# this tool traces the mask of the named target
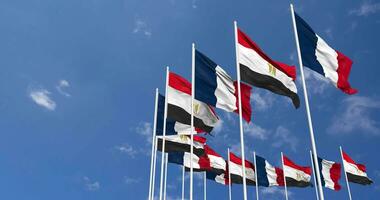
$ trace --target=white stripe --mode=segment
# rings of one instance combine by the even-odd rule
[[[293,180],[299,181],[310,182],[311,176],[308,174],[300,170],[290,167],[286,165],[284,165],[284,173],[286,177],[289,177],[295,179]]]
[[[214,93],[217,99],[216,107],[224,110],[228,112],[232,112],[236,110],[237,110],[236,103],[237,100],[234,94],[235,92],[235,88],[233,84],[233,79],[219,66],[215,67],[216,72],[217,88],[216,87],[215,93]]]
[[[221,184],[225,185],[225,177],[224,179],[225,174],[223,173],[224,174],[216,175],[215,180],[216,182]]]
[[[184,152],[184,157],[183,159],[184,163],[183,163],[185,167],[190,168],[191,168],[190,159],[191,161],[191,154],[187,152]],[[194,169],[200,169],[199,161],[199,157],[194,154],[193,153],[192,160],[192,164]]]
[[[269,162],[265,161],[265,167],[267,175],[267,177],[269,182],[269,186],[277,186],[280,184],[277,181],[277,174],[275,169],[276,168],[272,166]]]
[[[191,129],[191,125],[184,124],[176,121],[174,127],[175,132],[179,133],[177,134],[190,135],[193,132],[191,131],[192,129],[194,134],[197,134],[194,129],[195,128]]]
[[[271,76],[276,79],[283,83],[288,89],[295,93],[297,93],[297,89],[295,83],[292,78],[287,75],[283,72],[281,70],[277,69],[276,70],[275,76],[269,72],[269,68],[270,64],[255,51],[253,49],[247,48],[240,44],[238,44],[240,56],[239,54],[239,63],[240,63],[250,68],[250,70],[263,75]]]
[[[166,136],[165,137],[165,141],[168,141],[183,144],[191,145],[191,140],[189,136],[183,135],[168,135]],[[205,146],[201,143],[194,140],[194,142],[193,146],[198,149],[203,149],[204,147]],[[162,136],[156,136],[156,137],[161,139],[164,137]]]
[[[231,161],[230,162],[229,166],[230,174],[232,174],[237,175],[241,177],[243,177],[243,174],[242,165],[239,165]],[[253,169],[246,166],[246,179],[248,179],[254,181],[255,181],[255,173]]]
[[[335,187],[335,184],[331,178],[331,176],[330,171],[332,167],[335,162],[326,160],[323,159],[321,163],[322,167],[322,171],[323,179],[325,183],[325,187],[329,188],[330,189],[335,190],[334,185]]]
[[[358,165],[355,165],[346,161],[345,159],[344,162],[344,168],[346,172],[354,175],[365,177],[367,177],[367,173],[361,170],[356,166]]]
[[[224,159],[220,157],[212,155],[209,155],[208,153],[208,157],[210,161],[210,164],[212,168],[226,170],[226,163]]]
[[[326,78],[330,80],[336,87],[337,85],[338,79],[338,75],[337,71],[338,67],[338,62],[337,58],[338,56],[337,52],[328,45],[322,38],[317,35],[316,35],[318,39],[317,42],[316,50],[315,54],[318,61],[321,65],[323,69]]]
[[[213,127],[217,124],[218,119],[207,104],[197,100],[194,100],[194,116],[197,118],[201,119],[207,126]],[[180,107],[186,111],[190,116],[191,110],[191,95],[189,95],[183,92],[177,90],[169,86],[168,89],[168,104],[171,104]]]

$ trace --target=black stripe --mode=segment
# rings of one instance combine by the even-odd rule
[[[309,182],[302,181],[298,181],[292,178],[288,177],[286,177],[286,183],[287,187],[306,187],[311,186],[311,183]]]
[[[165,152],[190,152],[190,145],[176,142],[165,140]],[[194,146],[193,150],[194,154],[198,156],[204,156],[205,152],[204,149],[195,148]],[[157,145],[157,149],[158,151],[162,151],[162,139],[160,138],[158,138]]]
[[[171,119],[179,122],[185,124],[191,125],[191,114],[182,108],[172,104],[168,104],[168,110],[167,117]],[[207,125],[200,119],[196,117],[194,117],[194,126],[201,129],[206,132],[210,133],[213,129],[213,127]]]
[[[349,182],[351,182],[363,185],[369,185],[373,183],[373,181],[368,178],[369,177],[355,175],[347,172],[347,177]]]
[[[261,74],[251,70],[250,68],[242,64],[240,64],[240,68],[241,80],[247,83],[257,87],[264,88],[273,92],[280,95],[287,96],[292,99],[293,105],[297,108],[299,108],[300,104],[299,96],[288,88],[280,81],[270,76]]]
[[[233,174],[230,174],[231,178],[231,183],[238,184],[243,184],[243,180],[242,176],[237,175]],[[249,185],[257,185],[254,183],[256,182],[249,179],[246,178],[246,184]]]

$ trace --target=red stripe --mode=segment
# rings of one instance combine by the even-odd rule
[[[284,165],[285,165],[292,168],[302,171],[309,175],[311,175],[311,167],[308,167],[300,166],[296,164],[288,158],[285,156],[283,156],[284,161]]]
[[[366,172],[366,168],[365,165],[361,164],[357,164],[350,156],[343,151],[342,150],[344,160],[347,162],[357,166],[358,168],[359,169],[364,172]]]
[[[341,186],[339,184],[339,180],[341,177],[341,164],[339,163],[334,163],[330,169],[330,177],[334,183],[334,190],[340,190],[341,188]]]
[[[231,152],[230,153],[230,161],[234,163],[242,166],[242,159],[238,157]],[[254,170],[254,165],[250,162],[246,160],[245,161],[245,166],[246,168],[250,168]]]
[[[200,143],[205,144],[206,142],[206,138],[200,136],[194,135],[193,137],[194,141],[196,141]],[[191,137],[190,135],[189,137]]]
[[[185,93],[189,95],[191,95],[191,83],[184,78],[172,72],[170,72],[169,75],[169,86],[175,89]]]
[[[243,83],[240,83],[241,92],[242,100],[242,113],[244,120],[248,122],[248,124],[251,120],[251,115],[252,111],[250,101],[250,99],[252,87]],[[239,103],[237,81],[234,81],[235,93],[236,94],[234,94],[237,100],[236,102],[237,110],[234,111],[234,112],[239,114]]]
[[[206,170],[211,170],[211,165],[210,161],[207,156],[206,154],[203,156],[199,157],[199,159],[198,163],[201,169]]]
[[[222,158],[222,157],[207,145],[206,144],[204,148],[206,153],[206,154],[216,156]]]
[[[283,169],[276,167],[275,168],[276,173],[277,177],[276,180],[279,185],[280,186],[284,186],[284,176]]]
[[[264,59],[275,67],[283,72],[294,80],[296,79],[296,70],[295,66],[289,66],[285,64],[278,62],[277,62],[273,60],[262,51],[258,45],[254,42],[243,32],[239,29],[238,30],[238,43],[247,48],[249,48],[255,51]]]
[[[351,95],[357,93],[357,90],[351,87],[349,82],[348,81],[351,69],[352,63],[353,63],[350,58],[349,58],[340,52],[338,51],[336,51],[338,55],[337,57],[338,63],[338,70],[337,68],[338,78],[337,87],[343,91],[344,92]]]

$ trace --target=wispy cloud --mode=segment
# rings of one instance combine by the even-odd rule
[[[318,73],[315,72],[306,67],[304,69],[304,74],[305,78],[307,81],[307,86],[308,92],[310,92],[314,94],[321,94],[325,93],[326,89],[329,87],[331,87],[329,80]],[[298,80],[301,84],[301,77],[299,77]]]
[[[124,145],[115,146],[114,148],[121,153],[125,154],[132,158],[136,157],[134,156],[139,152],[133,148],[134,147],[128,144],[122,144]]]
[[[370,1],[363,1],[359,7],[360,8],[353,9],[349,11],[349,14],[353,15],[362,16],[367,16],[373,14],[374,14],[380,11],[380,3],[376,2],[377,3],[373,3]]]
[[[258,91],[254,91],[251,96],[251,104],[253,104],[253,109],[258,111],[262,111],[266,110],[272,106],[275,100],[275,95],[267,91],[261,90],[256,90]]]
[[[62,95],[68,97],[72,96],[71,95],[63,90],[65,90],[65,89],[70,87],[70,85],[68,81],[66,80],[60,80],[57,86],[56,87],[57,91]]]
[[[150,29],[145,21],[141,19],[136,19],[135,22],[135,24],[132,32],[135,34],[142,34],[147,37],[150,38],[152,35],[152,33]]]
[[[128,177],[124,177],[124,182],[127,184],[136,184],[141,182],[141,178],[136,178]]]
[[[277,148],[287,145],[285,146],[289,146],[293,151],[295,151],[299,141],[296,136],[295,136],[286,128],[282,126],[278,126],[276,130],[273,137],[274,141],[272,144],[273,147],[277,147]]]
[[[360,96],[350,96],[343,100],[343,105],[339,112],[334,116],[331,124],[328,129],[328,133],[333,134],[345,134],[350,133],[356,130],[360,131],[360,133],[368,133],[374,135],[380,135],[380,125],[377,121],[372,118],[371,114],[377,113],[380,108],[380,101],[368,97]]]
[[[244,131],[247,135],[257,139],[264,140],[266,140],[268,137],[270,133],[269,131],[253,123],[248,123],[250,124],[245,123],[244,126]]]
[[[51,99],[50,94],[51,94],[48,90],[41,88],[39,89],[30,89],[29,94],[29,96],[36,104],[45,108],[48,110],[53,111],[56,109],[56,103]]]
[[[135,131],[139,134],[145,137],[148,142],[151,143],[152,141],[152,132],[153,132],[152,128],[152,124],[148,122],[142,122],[136,127]]]
[[[85,189],[89,191],[96,191],[100,189],[100,183],[97,181],[92,181],[89,177],[85,176],[84,175],[83,180],[85,185]]]
[[[327,36],[328,38],[332,39],[333,37],[333,31],[331,27],[327,28],[324,30],[324,32]]]
[[[284,196],[285,194],[285,192],[283,188],[273,187],[265,187],[267,188],[263,188],[260,190],[263,195],[267,196],[272,195],[270,196],[275,195],[280,195]],[[288,196],[292,196],[294,194],[290,191],[288,191]]]
[[[197,4],[197,0],[192,0],[192,8],[195,9],[198,7]]]

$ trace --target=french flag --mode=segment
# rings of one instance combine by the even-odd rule
[[[318,157],[319,167],[320,173],[322,174],[322,178],[321,181],[323,186],[330,189],[337,191],[341,189],[341,187],[339,183],[339,180],[341,176],[341,165],[342,164],[331,161],[326,160]]]
[[[284,186],[284,181],[283,170],[280,168],[272,166],[265,158],[256,155],[256,163],[257,175],[258,185],[261,186],[267,187],[276,186]]]
[[[237,82],[233,80],[227,72],[209,58],[197,50],[195,52],[195,99],[204,102],[217,108],[222,109],[228,112],[234,112],[238,113],[239,104],[238,97]],[[251,87],[242,83],[241,82],[242,107],[242,111],[243,117],[247,122],[251,122],[251,110],[250,99]]]
[[[366,171],[366,167],[365,165],[356,163],[350,156],[343,151],[342,150],[343,161],[345,172],[347,175],[348,181],[351,182],[363,185],[369,185],[373,183],[373,182],[367,175]]]
[[[352,61],[346,56],[340,52],[335,50],[328,45],[320,36],[316,34],[313,30],[301,17],[294,13],[296,22],[297,30],[301,52],[301,54],[303,65],[309,68],[325,77],[337,87],[345,93],[349,94],[353,94],[357,93],[357,90],[351,87],[348,81],[349,76],[351,71]]]
[[[284,164],[283,168],[286,181],[286,185],[289,187],[306,187],[311,186],[311,181],[310,183],[311,177],[311,167],[306,167],[295,164],[295,163],[285,156],[283,156],[283,164]]]

